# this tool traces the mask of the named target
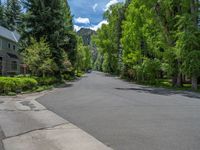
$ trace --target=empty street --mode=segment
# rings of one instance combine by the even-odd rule
[[[186,92],[182,92],[160,89],[146,87],[133,84],[120,80],[114,77],[106,76],[104,73],[94,72],[87,75],[78,81],[71,83],[65,87],[56,90],[49,94],[38,99],[38,101],[46,107],[90,134],[105,144],[116,150],[200,150],[200,96],[197,94]]]

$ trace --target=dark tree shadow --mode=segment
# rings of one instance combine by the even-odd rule
[[[159,88],[142,87],[141,87],[137,87],[139,88],[114,88],[118,90],[131,91],[136,91],[142,93],[149,93],[153,94],[162,95],[168,96],[177,94],[187,97],[191,98],[195,98],[200,99],[200,94],[190,91],[179,91],[167,89]]]
[[[55,88],[68,88],[73,86],[73,84],[69,83],[63,83],[65,84],[57,85],[56,84]]]

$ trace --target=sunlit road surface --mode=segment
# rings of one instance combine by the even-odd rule
[[[200,150],[200,96],[197,94],[184,92],[180,92],[162,89],[156,89],[133,84],[120,80],[115,77],[107,76],[102,73],[94,72],[87,75],[78,81],[71,83],[65,87],[58,89],[51,93],[38,99],[38,101],[49,109],[76,125],[96,138],[105,144],[116,150]]]

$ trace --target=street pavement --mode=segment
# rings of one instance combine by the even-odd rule
[[[14,97],[0,97],[0,150],[84,150],[112,150],[90,135],[71,123],[45,108],[45,107],[36,101],[35,100],[36,98],[46,94],[45,92],[43,93],[38,93],[27,95],[21,95]]]
[[[58,89],[36,100],[50,110],[82,129],[113,149],[118,150],[200,150],[200,95],[190,92],[182,92],[170,90],[166,90],[161,88],[153,88],[134,84],[123,81],[115,77],[109,76],[98,72],[94,72],[87,75],[78,81],[70,83],[64,87]]]

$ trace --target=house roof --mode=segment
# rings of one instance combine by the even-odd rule
[[[20,35],[15,31],[13,32],[1,26],[0,27],[0,36],[9,40],[10,40],[14,42],[18,42],[20,38]]]

